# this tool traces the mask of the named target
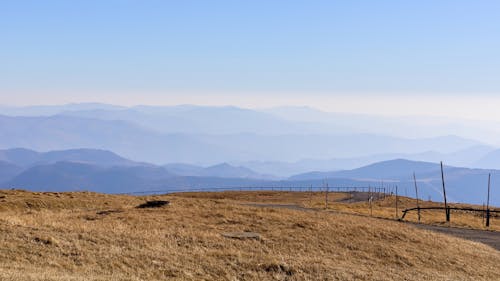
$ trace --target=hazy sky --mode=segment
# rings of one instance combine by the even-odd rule
[[[463,0],[375,1],[290,1],[166,1],[89,1],[0,1],[0,104],[41,104],[92,101],[120,104],[230,104],[252,107],[265,107],[281,105],[309,105],[327,110],[395,114],[433,114],[500,120],[495,105],[500,105],[500,1]]]

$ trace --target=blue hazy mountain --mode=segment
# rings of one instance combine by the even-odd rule
[[[330,187],[344,186],[385,187],[388,192],[394,192],[397,184],[400,195],[414,196],[414,185],[412,174],[415,170],[421,199],[430,199],[438,201],[442,199],[442,189],[440,165],[435,163],[397,159],[382,162],[350,170],[331,172],[314,172],[292,177],[287,180],[276,180],[258,177],[262,176],[244,167],[234,167],[227,164],[216,165],[208,168],[190,165],[168,164],[167,168],[153,165],[125,166],[106,166],[77,162],[59,162],[32,166],[24,170],[10,163],[0,162],[3,172],[12,171],[7,176],[12,178],[0,184],[1,188],[18,188],[41,191],[63,191],[86,190],[109,193],[119,193],[184,190],[200,188],[258,187],[267,186],[283,187],[290,186],[322,186],[327,182]],[[465,202],[481,204],[485,201],[488,173],[492,173],[492,189],[491,204],[500,206],[500,197],[496,191],[500,178],[500,171],[495,170],[475,169],[445,166],[445,178],[448,197],[450,202]]]
[[[39,152],[22,148],[0,150],[0,160],[6,161],[22,167],[36,165],[67,161],[68,162],[77,162],[97,165],[100,166],[119,166],[140,165],[140,163],[129,160],[109,151],[97,149],[74,149],[57,151]]]
[[[499,145],[498,139],[500,139],[500,124],[498,121],[474,120],[437,116],[404,116],[376,115],[355,113],[325,112],[315,109],[307,107],[280,107],[263,110],[267,113],[284,120],[295,122],[307,122],[316,126],[325,132],[332,131],[332,124],[337,127],[347,134],[361,132],[370,134],[387,135],[406,138],[423,138],[431,136],[439,136],[454,135],[458,133],[460,137],[478,140],[485,143]]]
[[[20,117],[0,116],[0,147],[6,148],[21,147],[41,151],[77,149],[83,147],[97,149],[111,150],[128,158],[140,161],[163,163],[170,162],[170,159],[180,162],[188,162],[195,159],[210,159],[214,146],[207,143],[202,143],[197,139],[188,135],[174,134],[161,134],[124,121],[116,120],[106,120],[60,116],[36,117]]]
[[[23,168],[11,163],[3,161],[0,161],[0,183],[5,182],[9,180],[17,175],[23,171]]]
[[[196,165],[181,163],[172,163],[162,166],[169,171],[178,175],[185,176],[190,176],[197,175],[203,172],[204,168],[204,167]]]
[[[379,187],[383,184],[393,192],[395,191],[395,186],[399,186],[399,191],[401,195],[414,196],[414,191],[413,172],[415,172],[421,198],[427,199],[431,198],[438,201],[442,199],[442,181],[439,163],[433,163],[400,159],[385,161],[350,170],[327,172],[310,172],[290,177],[288,181],[306,183],[328,181],[331,186],[346,182],[346,179],[352,180],[352,184],[360,184],[364,186],[370,185]],[[500,186],[500,171],[496,170],[476,169],[447,166],[445,166],[444,171],[446,187],[450,201],[459,202],[467,202],[479,204],[485,202],[487,186],[488,174],[492,173],[492,189],[495,190]],[[494,191],[491,200],[494,204],[500,204],[500,193]]]
[[[57,163],[35,166],[28,169],[2,185],[9,188],[23,188],[38,191],[67,191],[84,190],[111,193],[117,193],[134,191],[139,190],[145,190],[156,187],[159,181],[173,176],[164,169],[160,167],[149,166],[115,167],[104,167],[80,163],[70,162],[57,162]]]
[[[57,162],[57,163],[38,165],[27,169],[8,181],[0,184],[1,188],[18,188],[36,191],[84,191],[82,190],[109,193],[122,193],[155,191],[159,190],[168,191],[198,188],[212,188],[242,186],[256,186],[271,182],[261,180],[246,178],[229,177],[207,176],[179,176],[171,173],[162,167],[152,165],[146,166],[118,166],[108,167],[72,162]]]
[[[364,156],[360,157],[344,158],[320,159],[304,159],[294,162],[272,161],[251,161],[235,163],[249,168],[259,173],[268,173],[282,177],[286,177],[311,171],[334,171],[351,169],[391,159],[404,159],[416,161],[436,162],[443,161],[449,165],[454,166],[485,168],[495,168],[495,163],[500,161],[500,157],[493,157],[487,161],[481,159],[495,150],[492,146],[478,145],[450,153],[442,153],[434,151],[427,151],[413,154],[407,153],[387,153]],[[485,165],[484,163],[490,163]]]
[[[45,116],[62,114],[68,116],[91,118],[107,120],[119,120],[131,122],[146,128],[167,133],[212,134],[228,134],[245,133],[268,134],[340,134],[357,134],[361,133],[417,139],[433,136],[446,135],[452,135],[460,131],[460,137],[478,139],[495,144],[500,136],[500,124],[496,122],[439,117],[417,116],[400,116],[396,118],[391,116],[345,113],[325,112],[307,107],[280,107],[261,110],[254,110],[228,106],[221,107],[184,105],[180,106],[145,106],[125,107],[105,104],[89,103],[51,106],[9,107],[0,107],[0,114],[15,116]]]
[[[290,122],[266,113],[257,111],[229,106],[219,107],[208,107],[200,106],[184,105],[167,107],[141,106],[118,110],[97,109],[91,110],[77,111],[73,110],[61,112],[60,115],[67,116],[89,118],[96,118],[104,120],[121,120],[130,122],[155,131],[166,133],[205,134],[234,134],[243,133],[272,134],[288,134],[303,131],[314,132],[310,125],[299,122]]]
[[[8,148],[15,147],[23,147],[40,151],[75,149],[83,147],[108,150],[113,151],[127,158],[145,162],[162,163],[172,162],[213,164],[217,163],[261,160],[289,162],[307,158],[316,158],[321,159],[355,157],[385,153],[419,153],[423,151],[436,150],[444,153],[464,149],[479,144],[474,141],[451,136],[421,139],[408,139],[366,134],[345,135],[341,134],[289,134],[267,135],[252,133],[228,134],[224,135],[206,134],[163,133],[148,129],[130,122],[118,120],[105,120],[89,118],[62,116],[34,117],[20,117],[0,116],[0,147]],[[239,121],[228,119],[233,123]]]
[[[241,166],[235,166],[225,163],[223,163],[207,167],[198,166],[194,165],[178,163],[173,163],[162,166],[170,172],[180,176],[212,177],[229,178],[239,178],[262,179],[276,179],[277,177],[272,175],[264,174],[260,174],[248,168]]]
[[[27,166],[37,162],[41,154],[41,153],[37,152],[33,150],[21,148],[14,148],[10,149],[0,150],[0,160],[12,163],[19,166]]]
[[[22,107],[4,106],[0,106],[0,110],[1,114],[5,115],[14,116],[50,116],[59,114],[66,111],[74,111],[97,110],[116,110],[125,109],[125,107],[107,104],[99,103],[69,103],[71,104],[59,105],[49,105],[27,106]]]
[[[269,179],[274,177],[257,173],[245,167],[237,167],[224,163],[208,167],[201,167],[192,165],[174,164],[166,165],[167,168],[145,163],[134,162],[109,151],[90,149],[79,149],[59,151],[41,152],[18,148],[19,149],[0,150],[0,188],[11,188],[15,187],[33,190],[87,190],[118,193],[123,192],[140,191],[163,188],[175,188],[177,183],[184,184],[191,181],[204,186],[211,182],[225,182],[215,178],[224,178],[231,182],[244,182],[247,178],[251,183],[251,179]],[[203,183],[201,178],[205,178],[207,182]],[[194,178],[187,181],[189,177]]]
[[[500,150],[494,150],[489,152],[485,155],[476,161],[472,164],[474,167],[483,168],[500,169]]]
[[[421,174],[426,174],[440,168],[440,165],[434,163],[415,161],[411,161],[403,159],[397,159],[395,160],[383,161],[355,169],[350,170],[326,172],[311,172],[293,176],[288,179],[293,180],[306,180],[317,179],[340,178],[364,179],[368,180],[373,179],[379,180],[388,179],[400,179],[408,176],[409,173],[414,172]]]
[[[4,166],[1,182],[21,184],[26,186],[50,184],[50,177],[42,177],[46,174],[53,175],[55,185],[76,182],[71,188],[90,186],[104,191],[135,190],[192,185],[196,187],[263,184],[279,184],[272,175],[287,176],[312,171],[320,171],[291,178],[286,184],[320,184],[326,174],[334,184],[376,185],[381,182],[397,184],[406,192],[412,188],[411,173],[415,170],[427,197],[439,198],[440,186],[439,170],[426,162],[445,161],[451,197],[477,202],[483,201],[484,181],[487,170],[450,167],[497,168],[500,164],[500,153],[493,147],[473,139],[496,139],[498,126],[487,122],[409,117],[398,118],[353,114],[327,113],[307,108],[282,108],[266,110],[253,110],[234,107],[176,106],[148,106],[124,107],[101,104],[71,104],[71,105],[16,108],[0,108],[0,148],[25,147],[21,149],[0,151],[0,159]],[[183,166],[159,167],[142,161],[156,164],[171,163],[188,163]],[[421,161],[408,163],[404,160],[381,162],[398,158]],[[450,132],[468,132],[468,135],[454,136]],[[43,154],[35,151],[50,151]]]
[[[223,162],[236,163],[247,161],[296,162],[306,159],[334,159],[363,158],[371,155],[394,154],[387,158],[375,158],[372,162],[410,155],[433,151],[437,154],[447,154],[481,145],[479,142],[461,137],[449,135],[449,130],[437,130],[445,135],[438,137],[422,137],[421,132],[437,121],[429,120],[422,124],[415,124],[411,118],[395,118],[354,114],[328,113],[308,108],[278,108],[267,110],[254,110],[228,106],[218,107],[185,105],[181,106],[146,106],[124,107],[102,104],[71,104],[59,106],[41,106],[17,108],[0,108],[0,112],[9,116],[0,116],[0,148],[23,147],[42,151],[71,149],[84,147],[110,150],[131,159],[161,164],[170,162],[201,163],[205,166]],[[439,156],[431,157],[420,160],[435,161]],[[453,164],[470,164],[463,161]],[[351,164],[368,164],[359,161]],[[29,117],[17,116],[23,113]],[[311,165],[308,170],[316,168]]]

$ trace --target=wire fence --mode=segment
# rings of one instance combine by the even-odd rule
[[[213,192],[236,191],[270,191],[293,192],[365,192],[377,194],[388,194],[388,191],[393,189],[385,187],[355,186],[234,186],[230,187],[208,187],[198,188],[186,187],[182,188],[178,187],[174,188],[167,188],[163,189],[121,193],[119,194],[134,195],[138,195],[136,196],[145,195],[164,194],[194,192]]]

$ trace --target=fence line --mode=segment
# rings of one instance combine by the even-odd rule
[[[211,192],[234,191],[272,191],[305,192],[324,192],[328,189],[326,186],[234,186],[230,187],[216,187],[212,188],[208,187],[202,188],[193,188],[189,187],[183,188],[172,188],[157,190],[142,191],[122,193],[118,194],[135,195],[166,194],[173,193],[196,192]],[[367,192],[388,195],[386,187],[349,186],[330,186],[328,187],[329,192]]]

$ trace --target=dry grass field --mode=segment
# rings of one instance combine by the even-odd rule
[[[328,195],[328,210],[365,216],[370,216],[396,220],[402,216],[402,210],[409,208],[414,208],[418,205],[415,199],[406,197],[398,197],[398,212],[396,213],[396,200],[395,196],[388,196],[379,200],[373,200],[370,209],[370,204],[367,199],[370,195],[367,193],[344,193],[330,192]],[[250,203],[281,204],[289,204],[319,210],[324,210],[326,206],[325,201],[326,196],[324,192],[283,192],[261,191],[254,191],[252,192],[231,192],[209,193],[186,193],[178,194],[178,196],[189,197],[194,198],[229,199],[240,202]],[[435,225],[439,225],[496,231],[500,231],[500,217],[491,217],[489,229],[484,226],[484,220],[481,213],[464,211],[452,211],[450,224],[446,223],[444,210],[421,210],[421,223]],[[424,201],[420,200],[420,207],[444,207],[443,203]],[[413,222],[418,222],[418,216],[416,211],[410,211],[403,220]],[[482,208],[482,206],[450,203],[450,207],[459,207]]]
[[[20,191],[0,191],[0,280],[248,280],[500,280],[500,252],[485,245],[415,228],[403,223],[342,213],[312,212],[286,209],[254,207],[241,204],[247,202],[299,204],[303,206],[320,204],[321,193],[316,199],[288,193],[201,193],[138,197],[84,193],[35,193]],[[256,231],[262,238],[241,240],[223,237],[222,232]],[[171,205],[152,209],[139,209],[135,207],[146,200],[170,200]],[[362,211],[360,206],[353,208],[352,212]],[[348,195],[336,194],[339,200]]]

